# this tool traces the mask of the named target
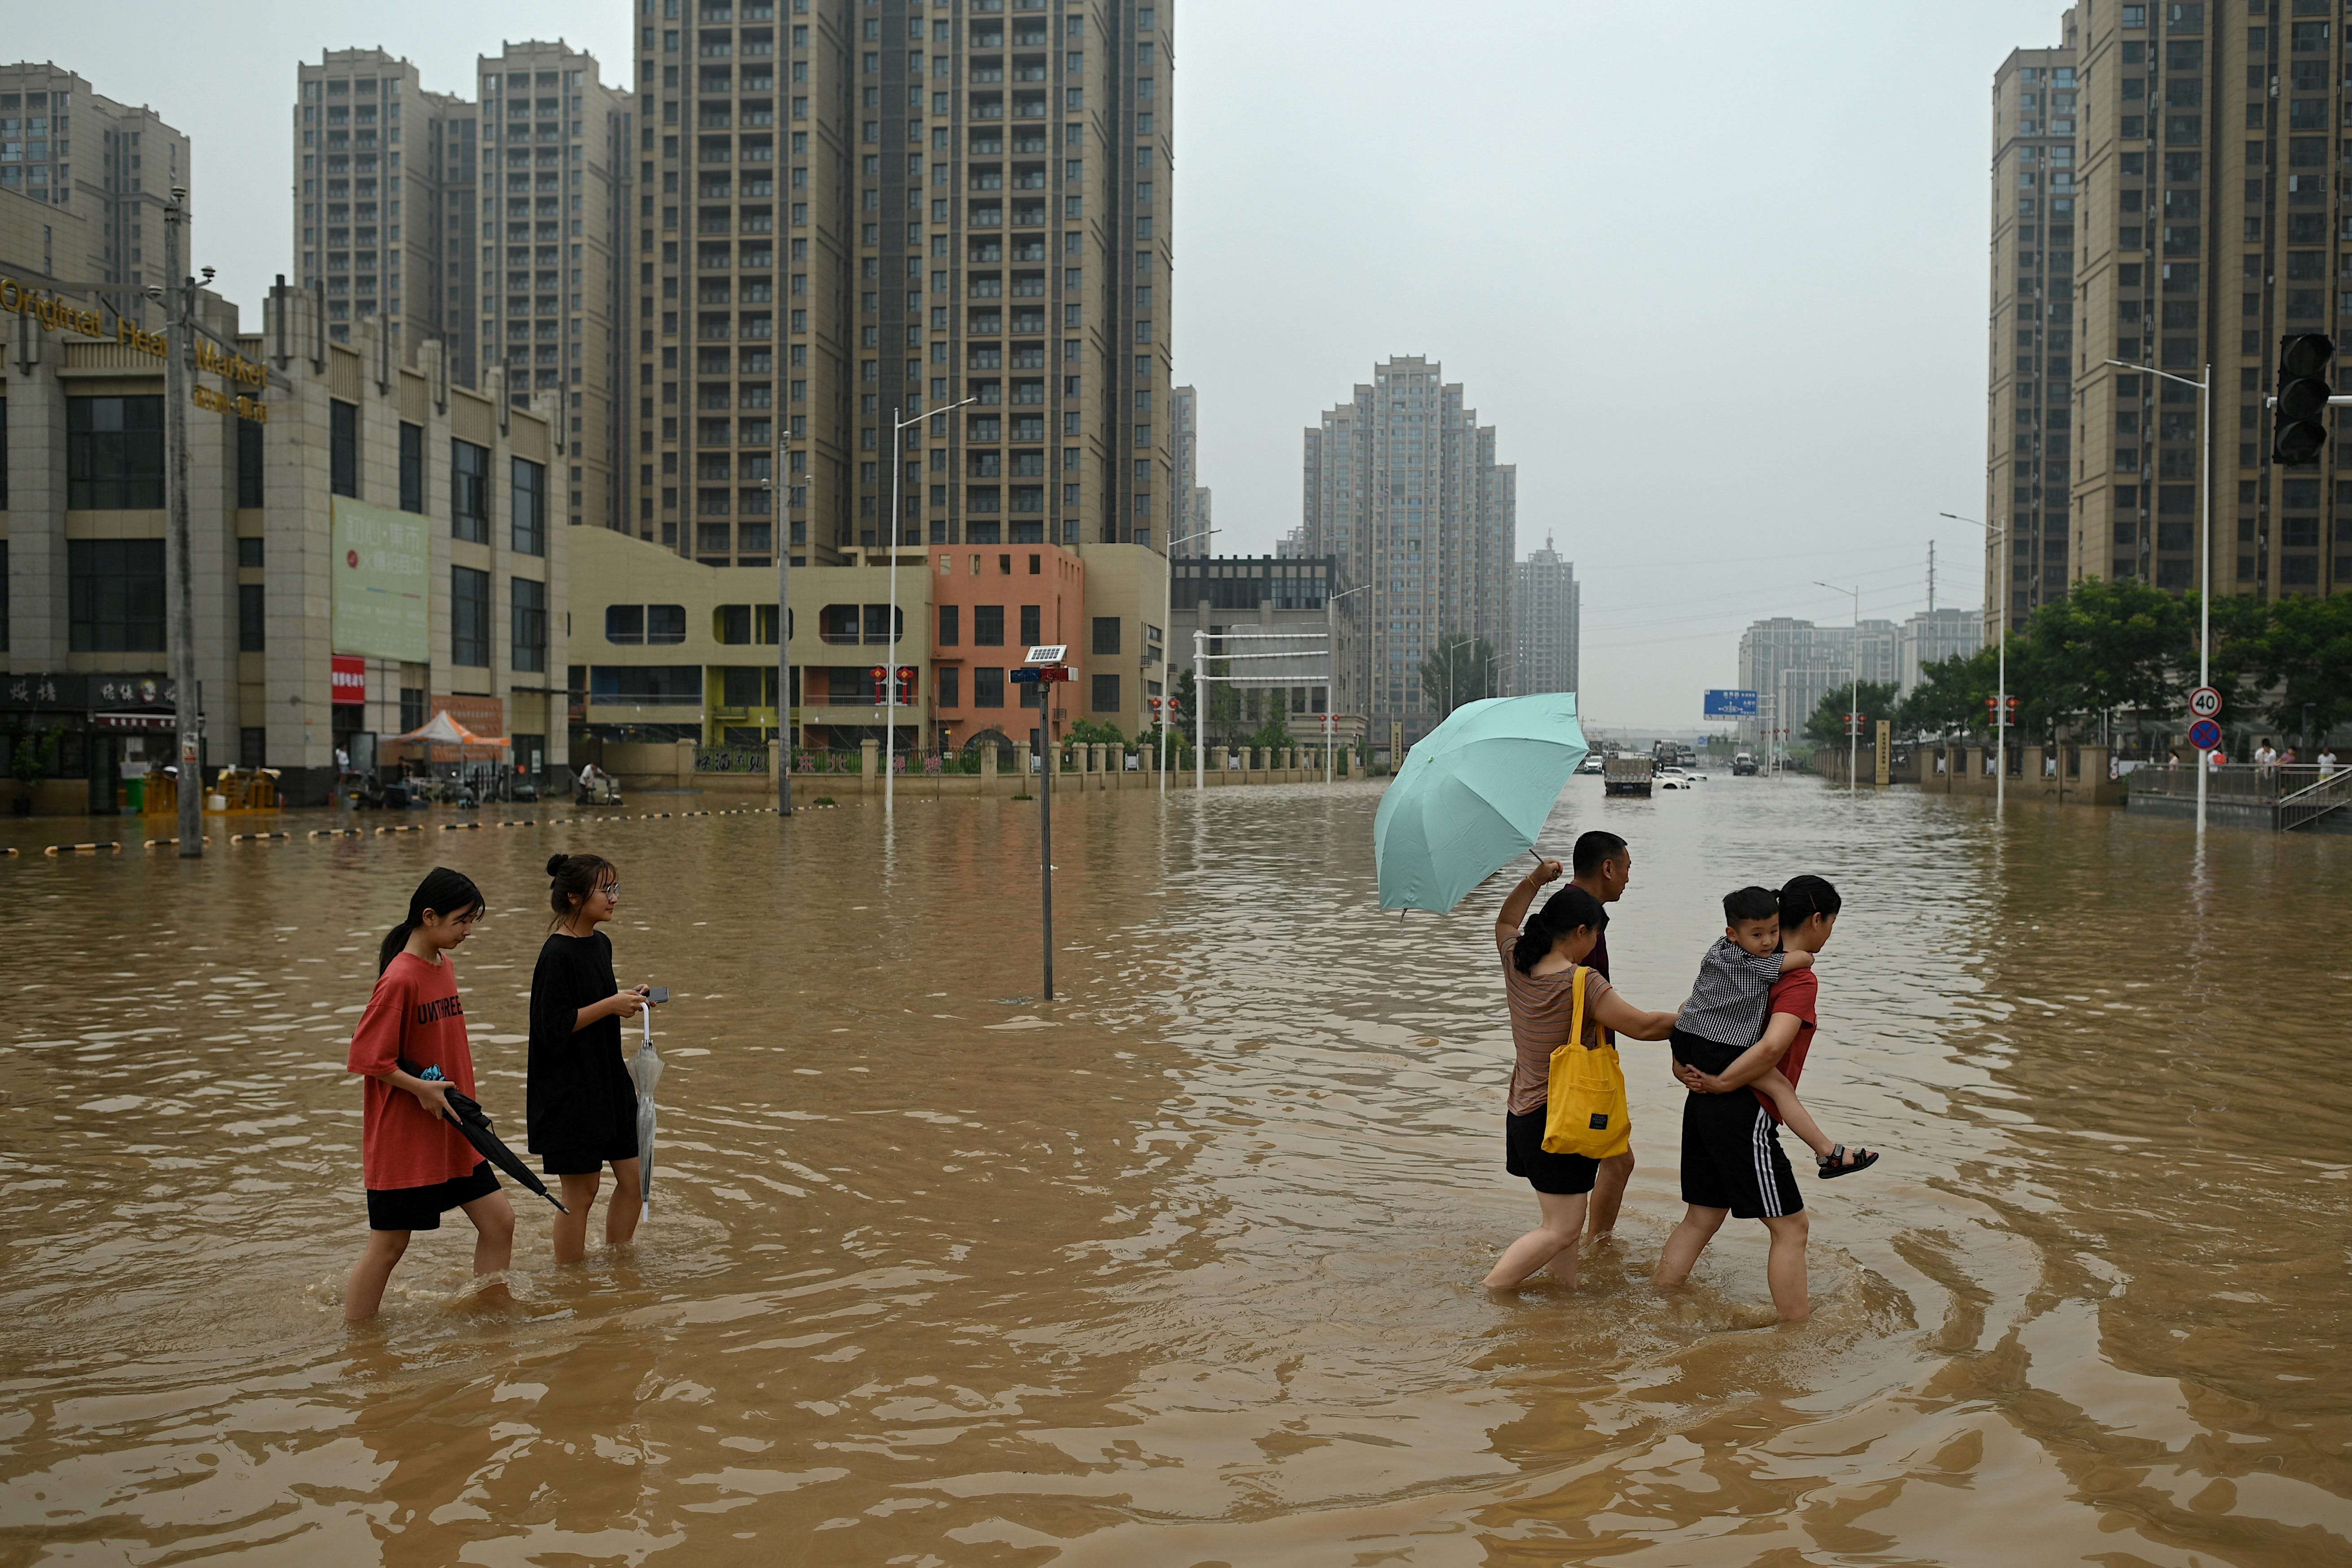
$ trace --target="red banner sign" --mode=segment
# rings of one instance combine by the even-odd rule
[[[360,705],[366,701],[366,674],[365,660],[362,656],[331,656],[331,701],[333,705]]]

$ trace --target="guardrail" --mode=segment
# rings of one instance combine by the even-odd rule
[[[2305,786],[2282,797],[2277,804],[2274,828],[2282,833],[2306,827],[2333,812],[2352,804],[2352,770],[2338,769],[2323,775]]]

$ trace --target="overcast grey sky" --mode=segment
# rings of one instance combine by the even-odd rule
[[[1863,614],[1899,619],[1925,605],[1927,541],[1940,540],[1937,604],[1981,602],[1979,542],[1937,511],[1979,514],[1983,493],[1990,75],[2009,49],[2056,41],[2060,0],[1813,0],[1802,6],[1540,0],[1161,0],[1176,9],[1176,378],[1202,391],[1201,480],[1215,489],[1221,550],[1265,550],[1299,520],[1301,430],[1391,353],[1439,358],[1517,466],[1521,554],[1552,536],[1584,580],[1583,708],[1597,722],[1697,727],[1701,689],[1735,684],[1738,629],[1774,613],[1845,622],[1852,600],[1811,584],[1816,577],[1863,587]],[[508,38],[564,37],[596,52],[627,86],[629,7],[620,1],[417,0],[397,8],[333,0],[194,7],[137,0],[85,0],[43,11],[39,47],[115,98],[151,102],[195,139],[196,256],[248,310],[289,260],[288,110],[297,62],[330,47],[377,45],[417,61],[429,89],[467,92],[475,58]]]

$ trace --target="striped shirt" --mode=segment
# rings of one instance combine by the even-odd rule
[[[1501,939],[1499,945],[1515,1051],[1508,1101],[1509,1114],[1522,1115],[1543,1109],[1547,1103],[1551,1054],[1569,1041],[1573,1012],[1573,967],[1541,975],[1522,974],[1512,962],[1512,940]],[[1590,1049],[1606,1044],[1595,1016],[1600,1000],[1610,993],[1611,982],[1588,968],[1585,987],[1582,1043]]]
[[[1752,955],[1727,938],[1718,938],[1705,955],[1691,994],[1677,1014],[1675,1026],[1690,1034],[1745,1049],[1762,1036],[1769,994],[1781,969],[1782,954]]]

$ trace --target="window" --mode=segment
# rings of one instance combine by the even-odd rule
[[[331,400],[331,489],[333,493],[355,498],[359,496],[359,455],[358,410],[355,405]]]
[[[698,705],[702,698],[702,668],[698,665],[674,666],[601,666],[590,668],[589,700],[592,705]]]
[[[489,666],[490,615],[490,592],[488,573],[463,567],[453,567],[451,591],[451,663],[460,666],[482,668]]]
[[[546,584],[517,576],[510,580],[510,616],[511,669],[520,672],[544,672],[547,667],[548,616]]]
[[[938,707],[951,708],[961,706],[960,679],[961,670],[953,666],[944,666],[935,671]]]
[[[259,569],[265,565],[264,540],[259,537],[247,536],[236,540],[237,563],[240,568]]]
[[[68,398],[68,508],[74,510],[152,510],[163,507],[163,415],[162,395]]]
[[[939,626],[938,643],[941,647],[960,647],[961,634],[961,606],[952,605],[939,605]]]
[[[76,652],[161,651],[164,650],[164,545],[160,539],[140,540],[68,540],[69,649]]]
[[[973,610],[973,644],[977,647],[1003,647],[1005,641],[1003,607],[1000,605],[974,605]]]
[[[639,645],[645,642],[645,606],[631,605],[613,605],[607,606],[605,613],[605,641],[618,645]]]
[[[1092,621],[1092,653],[1098,656],[1108,655],[1116,656],[1121,652],[1121,619],[1116,616],[1095,616]]]
[[[1115,713],[1120,710],[1120,677],[1117,674],[1097,673],[1091,676],[1091,710],[1097,713]]]
[[[1005,672],[1003,668],[983,667],[973,668],[974,685],[972,707],[985,709],[1003,709],[1004,705]]]
[[[451,445],[451,528],[453,539],[487,544],[488,538],[488,449],[467,441],[453,439]]]
[[[258,424],[241,419],[237,423],[237,507],[257,509],[265,506],[264,459],[264,427]],[[0,506],[5,506],[5,495],[0,495]]]
[[[1037,646],[1042,641],[1041,622],[1041,605],[1028,605],[1020,607],[1020,625],[1021,645],[1025,647]]]
[[[422,426],[404,421],[399,426],[399,505],[401,510],[420,513],[425,510],[424,442],[425,432]]]
[[[511,459],[510,501],[511,547],[516,552],[543,557],[546,552],[546,471],[543,465],[522,458]]]
[[[686,640],[686,614],[684,606],[679,605],[650,605],[646,607],[646,642],[650,645],[680,645]]]
[[[240,652],[261,652],[266,650],[265,611],[265,588],[260,584],[242,584],[237,586],[238,616],[238,647]]]
[[[411,731],[422,726],[427,720],[427,692],[421,689],[403,688],[400,692],[400,726],[403,732]]]

